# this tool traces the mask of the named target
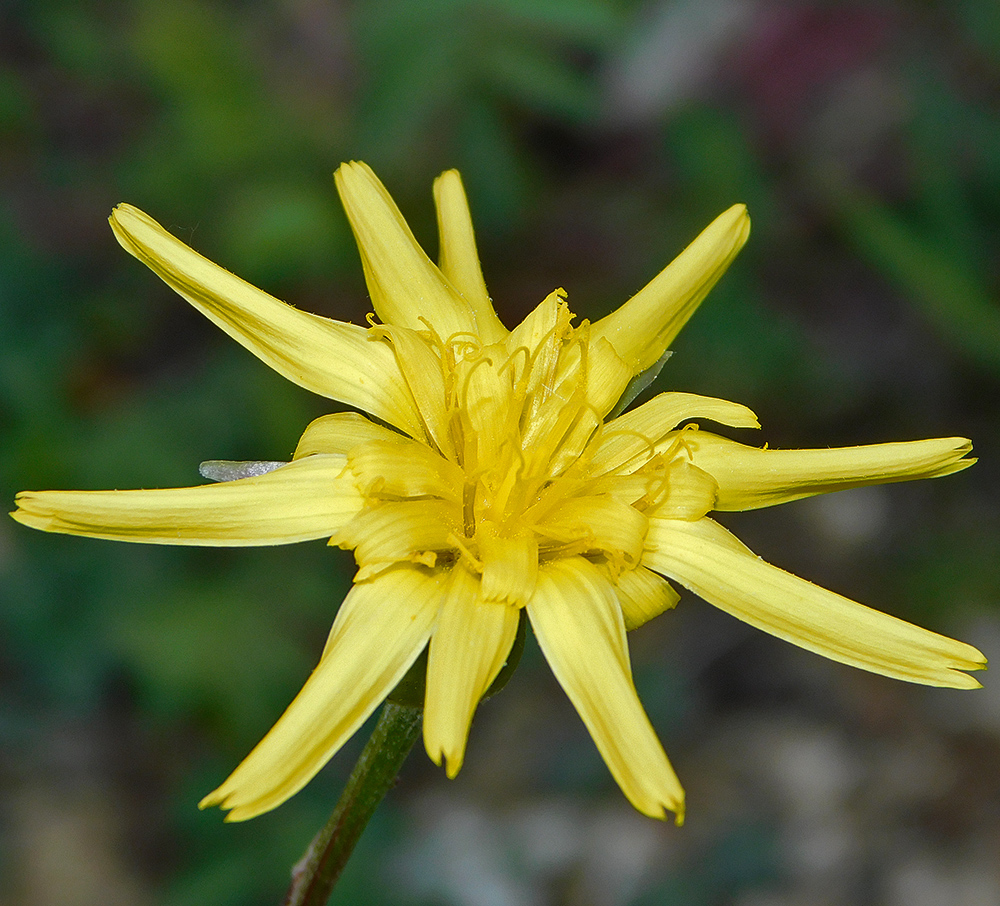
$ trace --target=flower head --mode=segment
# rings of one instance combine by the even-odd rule
[[[314,673],[271,731],[203,805],[222,805],[236,821],[270,810],[302,788],[385,698],[427,648],[424,731],[427,753],[453,777],[460,770],[474,710],[506,661],[525,612],[549,664],[582,718],[616,781],[636,808],[649,816],[683,815],[683,790],[635,693],[625,632],[676,605],[671,579],[749,624],[835,660],[885,675],[931,685],[971,688],[980,685],[964,672],[986,665],[979,651],[816,587],[759,559],[708,515],[712,510],[747,510],[861,485],[946,475],[972,465],[970,441],[952,438],[837,449],[772,451],[744,445],[699,427],[703,420],[737,428],[759,427],[753,412],[736,403],[684,393],[663,393],[621,415],[613,416],[662,363],[672,340],[748,238],[749,220],[741,204],[723,213],[653,281],[616,311],[595,323],[575,323],[562,290],[553,291],[512,331],[495,314],[480,270],[467,203],[458,173],[446,172],[434,184],[440,234],[440,263],[430,262],[377,177],[364,164],[339,168],[335,179],[359,246],[375,314],[366,328],[297,311],[208,261],[130,205],[116,207],[110,222],[119,242],[204,314],[278,372],[309,390],[370,413],[339,412],[308,425],[289,463],[203,464],[203,475],[230,480],[192,488],[93,492],[23,492],[14,518],[33,528],[113,539],[170,544],[261,545],[321,538],[354,551],[359,568]]]

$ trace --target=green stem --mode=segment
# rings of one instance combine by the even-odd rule
[[[335,885],[365,827],[379,804],[392,786],[402,765],[420,734],[422,710],[418,708],[386,701],[377,723],[350,776],[338,803],[326,825],[319,831],[302,858],[293,868],[291,885],[282,906],[326,906]]]

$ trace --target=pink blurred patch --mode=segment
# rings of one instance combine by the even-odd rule
[[[825,95],[824,86],[837,82],[854,71],[870,66],[884,50],[898,30],[896,21],[886,10],[794,7],[776,4],[762,9],[733,57],[733,70],[739,77],[747,97],[756,110],[766,131],[779,138],[794,132],[809,115],[818,97]]]

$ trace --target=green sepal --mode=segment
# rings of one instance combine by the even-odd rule
[[[647,389],[658,376],[665,363],[674,353],[667,349],[653,365],[636,375],[630,380],[618,402],[608,417],[610,419],[614,418],[624,412],[640,393]]]

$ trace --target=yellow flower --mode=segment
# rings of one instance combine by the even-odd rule
[[[760,560],[707,514],[756,508],[860,485],[943,476],[972,465],[970,441],[954,438],[836,449],[782,451],[746,446],[700,428],[696,419],[738,428],[759,427],[753,412],[736,403],[684,393],[663,393],[618,417],[612,415],[663,363],[668,346],[746,241],[750,222],[741,204],[723,213],[651,283],[607,318],[574,326],[562,289],[553,292],[511,332],[495,314],[480,271],[467,201],[457,172],[443,173],[434,187],[440,234],[440,264],[429,261],[381,183],[363,163],[339,168],[335,179],[359,246],[375,313],[367,328],[299,312],[206,260],[130,205],[116,207],[110,222],[121,244],[221,328],[290,381],[374,416],[345,412],[323,416],[307,426],[290,463],[204,464],[206,476],[236,479],[193,488],[91,492],[23,492],[14,518],[37,529],[129,541],[210,545],[280,544],[324,537],[354,551],[359,568],[315,672],[270,732],[203,805],[221,805],[237,821],[271,810],[304,786],[386,697],[427,647],[424,734],[427,753],[453,777],[461,767],[473,712],[510,652],[524,610],[546,659],[579,713],[615,779],[634,806],[648,816],[683,815],[683,790],[636,695],[625,633],[675,605],[678,596],[667,577],[750,624],[827,657],[888,676],[931,685],[972,688],[980,685],[964,672],[986,665],[980,651],[826,591]]]

